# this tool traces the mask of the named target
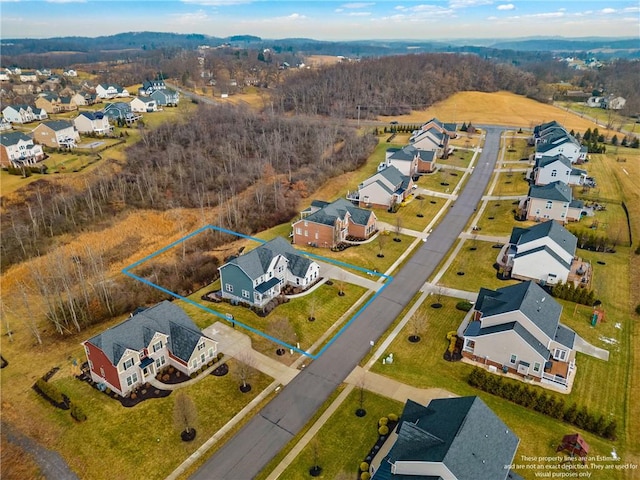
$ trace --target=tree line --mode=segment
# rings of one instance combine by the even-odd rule
[[[373,118],[379,115],[398,115],[425,108],[459,91],[470,90],[490,92],[500,90],[506,90],[525,95],[537,87],[535,77],[510,65],[493,63],[473,55],[429,54],[395,56],[363,60],[359,62],[341,63],[318,70],[306,70],[285,78],[273,96],[274,108],[281,112],[293,112],[297,114],[323,115],[341,118]]]

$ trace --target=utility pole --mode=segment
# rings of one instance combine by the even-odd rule
[[[357,126],[359,129],[360,125],[360,105],[357,105]]]

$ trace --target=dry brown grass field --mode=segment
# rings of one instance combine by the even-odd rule
[[[458,92],[447,99],[421,111],[414,111],[407,115],[397,116],[392,119],[404,123],[421,123],[435,116],[442,121],[459,123],[466,122],[471,122],[476,125],[486,124],[507,125],[525,128],[530,128],[541,123],[556,120],[569,130],[583,132],[590,128],[597,127],[594,123],[575,114],[551,105],[545,104],[508,92],[500,92],[490,93],[470,91],[471,92]],[[385,122],[389,117],[380,117]]]

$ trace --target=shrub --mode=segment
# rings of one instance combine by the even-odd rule
[[[370,473],[368,472],[362,472],[360,476],[360,480],[369,480],[371,477]]]
[[[72,403],[71,402],[70,409],[70,413],[73,418],[79,422],[83,422],[83,421],[87,420],[87,416],[83,410],[79,405]]]
[[[170,379],[170,375],[168,374],[163,374],[162,379],[162,381],[166,382]]]
[[[386,426],[388,423],[388,418],[386,417],[381,417],[379,420],[378,425],[381,426]]]
[[[640,304],[638,304],[635,309],[635,313],[638,315],[640,315]]]
[[[222,359],[224,355],[223,354],[222,352],[218,352],[217,357],[217,359],[218,361]]]
[[[130,398],[133,400],[137,399],[137,394],[134,392],[133,391],[130,395]]]
[[[109,395],[112,393],[111,389],[107,387],[105,390],[105,392],[108,396]]]
[[[390,414],[388,414],[387,419],[388,417],[389,421],[396,422],[398,421],[398,416],[396,414],[392,413]]]
[[[473,305],[470,302],[466,301],[461,301],[456,304],[456,309],[467,312],[470,311]]]
[[[360,465],[360,471],[364,472],[368,471],[369,467],[369,464],[366,462],[362,462]]]
[[[389,433],[389,429],[387,425],[383,425],[379,427],[378,431],[379,435],[384,436],[388,434]]]
[[[62,393],[55,385],[47,383],[44,379],[38,379],[36,385],[40,392],[52,401],[58,404],[64,403],[64,398]]]

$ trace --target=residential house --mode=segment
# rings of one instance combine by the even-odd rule
[[[120,120],[129,123],[133,122],[139,118],[139,115],[132,112],[130,104],[125,102],[115,102],[113,103],[107,103],[102,111],[111,121],[116,121]]]
[[[85,106],[89,105],[88,100],[86,95],[81,93],[74,93],[70,98],[71,102],[77,106],[75,107]]]
[[[426,407],[411,400],[407,400],[398,424],[371,461],[370,470],[372,480],[427,480],[478,480],[482,479],[501,480],[523,480],[508,467],[513,464],[520,438],[477,396],[432,399]]]
[[[446,158],[449,152],[448,142],[449,138],[447,135],[440,132],[437,129],[433,128],[428,130],[418,130],[413,133],[409,140],[411,145],[421,150],[428,151],[434,151],[437,157]]]
[[[436,158],[436,153],[432,150],[423,150],[418,148],[413,145],[408,145],[401,148],[395,147],[387,149],[385,156],[385,161],[378,168],[379,171],[389,166],[394,166],[404,175],[413,177],[422,173],[429,173],[435,170]]]
[[[572,282],[577,285],[588,285],[591,273],[591,268],[589,263],[576,256],[577,238],[557,222],[551,220],[526,228],[514,227],[509,241],[501,250],[496,261],[508,276],[522,280],[534,280],[542,285]]]
[[[49,114],[54,114],[63,111],[63,108],[61,104],[61,100],[58,94],[53,92],[47,92],[39,95],[35,102],[36,107],[38,107],[44,110]]]
[[[339,199],[331,203],[322,201],[314,200],[310,207],[301,212],[301,218],[292,225],[293,231],[293,244],[310,245],[325,248],[333,248],[348,239],[369,239],[377,230],[377,216],[371,211],[357,207],[345,199]]]
[[[601,108],[608,109],[617,110],[621,110],[626,104],[626,99],[622,97],[612,95],[604,98],[601,103]]]
[[[166,366],[173,366],[188,376],[215,358],[217,351],[217,342],[204,335],[182,309],[170,301],[164,301],[156,305],[133,314],[123,322],[83,342],[91,378],[124,397],[144,384]]]
[[[167,88],[164,82],[164,80],[160,79],[157,79],[149,81],[149,80],[143,82],[142,86],[138,90],[138,94],[142,96],[149,96],[156,91],[163,90]]]
[[[529,189],[528,195],[520,204],[520,208],[522,215],[528,220],[538,221],[551,219],[559,222],[563,224],[573,221],[580,221],[582,217],[587,214],[584,208],[584,202],[573,199],[572,191],[570,186],[560,181],[556,181],[549,184],[541,186],[532,185]]]
[[[433,128],[437,129],[441,133],[446,134],[449,138],[453,139],[458,136],[457,131],[457,123],[447,123],[439,121],[438,119],[434,117],[422,125],[419,130],[422,131],[427,131]]]
[[[410,193],[413,186],[413,181],[411,177],[403,174],[394,166],[389,166],[360,183],[357,192],[348,192],[347,199],[353,202],[358,202],[359,206],[364,207],[369,207],[373,206],[378,207],[391,208],[405,200]]]
[[[0,166],[5,167],[12,166],[17,167],[25,165],[34,165],[45,157],[44,153],[40,145],[35,145],[32,139],[22,132],[9,132],[0,134]]]
[[[250,251],[234,258],[220,267],[220,280],[222,297],[228,299],[233,303],[246,303],[256,307],[262,307],[275,297],[281,294],[282,289],[288,285],[302,289],[310,287],[319,277],[319,264],[300,254],[284,239],[279,236],[274,239],[265,243]]]
[[[93,133],[99,135],[104,135],[110,133],[112,129],[107,116],[102,112],[91,112],[87,111],[85,112],[81,112],[77,117],[73,119],[73,123],[76,129],[79,133]]]
[[[599,96],[592,96],[587,99],[586,104],[588,107],[593,108],[601,108],[602,106],[603,97]]]
[[[480,289],[474,308],[472,320],[464,328],[463,356],[482,365],[487,365],[491,371],[502,370],[531,380],[566,388],[572,382],[575,371],[575,332],[559,322],[562,311],[562,307],[549,293],[532,281],[527,281],[495,290]]]
[[[13,89],[12,87],[13,94],[18,95],[29,95],[37,93],[41,91],[40,85],[35,85],[32,83],[21,83],[19,84],[13,84]]]
[[[37,113],[34,112],[34,108],[25,104],[20,105],[8,105],[2,110],[3,118],[7,121],[14,124],[24,124],[32,122],[36,120],[42,109],[37,108]]]
[[[135,97],[130,103],[130,105],[132,112],[141,113],[153,112],[158,111],[157,105],[156,101],[152,98],[148,97]]]
[[[24,71],[20,73],[20,81],[23,82],[36,82],[37,80],[37,75],[35,71]]]
[[[534,129],[535,147],[534,160],[545,156],[554,156],[561,154],[568,158],[573,163],[581,163],[585,161],[588,153],[588,147],[580,144],[578,140],[570,134],[561,126],[554,125],[543,129]],[[551,124],[542,124],[546,126]]]
[[[32,110],[33,117],[35,121],[42,121],[48,119],[48,115],[46,111],[43,109],[36,107],[32,107],[31,112]]]
[[[73,69],[70,69],[63,71],[63,76],[72,77],[77,77],[77,71],[76,71]]]
[[[175,90],[167,88],[161,90],[157,90],[151,93],[150,97],[155,100],[158,106],[177,106],[179,102],[180,93]]]
[[[129,97],[129,93],[127,90],[116,84],[99,84],[96,88],[96,94],[98,98],[105,99],[109,99],[125,97]]]
[[[41,144],[54,148],[64,148],[71,149],[76,147],[76,142],[80,141],[80,137],[72,122],[65,120],[54,120],[44,122],[39,125],[33,130],[34,140]]]
[[[7,82],[10,80],[10,76],[5,69],[1,70],[0,71],[0,82]]]
[[[38,69],[36,70],[36,74],[37,76],[48,77],[52,74],[51,70],[47,68],[42,68],[44,69]]]
[[[0,132],[7,131],[12,129],[12,127],[11,123],[7,121],[3,116],[1,119],[0,117]]]
[[[559,154],[554,156],[542,156],[536,159],[532,174],[532,178],[535,185],[546,185],[555,181],[560,181],[569,185],[584,185],[588,173],[585,170],[574,168],[569,159],[563,155]]]

